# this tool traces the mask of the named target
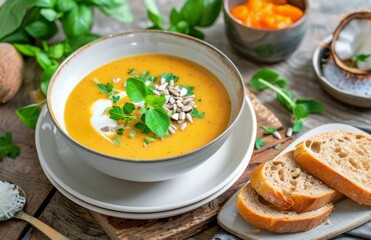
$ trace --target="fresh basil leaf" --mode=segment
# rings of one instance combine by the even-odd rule
[[[40,10],[40,14],[47,20],[50,22],[52,22],[56,20],[62,16],[63,14],[61,13],[57,13],[54,9],[49,8],[45,8]]]
[[[31,38],[29,36],[25,31],[23,28],[18,28],[17,30],[7,35],[1,39],[0,37],[0,42],[15,43],[19,43],[28,44],[31,42]]]
[[[61,0],[57,1],[55,8],[57,11],[62,13],[67,12],[77,7],[77,4],[75,0],[64,0],[60,1]]]
[[[35,57],[37,53],[42,51],[41,48],[26,44],[13,44],[14,47],[23,55],[28,56]]]
[[[73,50],[69,42],[69,39],[67,39],[61,43],[64,44],[64,51],[63,58],[65,58],[69,56],[73,51]]]
[[[41,75],[40,80],[40,87],[43,93],[46,95],[50,80],[56,70],[59,66],[60,65],[51,65],[45,69]]]
[[[163,19],[161,15],[151,12],[153,11],[147,10],[147,16],[150,21],[154,24],[150,29],[160,29],[160,30],[164,29],[162,25],[163,21]]]
[[[296,121],[297,121],[304,118],[308,117],[308,112],[307,112],[305,107],[304,106],[300,104],[296,104],[296,105],[293,110],[294,116]]]
[[[46,53],[50,58],[59,59],[63,57],[64,51],[64,44],[62,43],[58,43],[60,44],[54,44],[56,45],[49,46],[46,52]]]
[[[197,24],[197,26],[204,27],[208,27],[212,25],[216,20],[218,17],[221,10],[222,4],[222,0],[206,0],[202,1],[203,5],[201,18]]]
[[[262,139],[263,138],[257,138],[255,142],[255,147],[258,151],[263,145],[264,147],[265,143]]]
[[[49,39],[54,36],[57,32],[58,30],[56,25],[55,22],[50,22],[46,20],[42,19],[41,20],[37,20],[26,25],[25,28],[26,32],[30,35],[36,39],[40,39],[45,40]]]
[[[179,12],[174,8],[173,7],[170,13],[170,21],[171,25],[176,26],[178,22],[182,20],[182,16],[180,12]]]
[[[189,35],[200,39],[204,39],[205,38],[205,34],[202,32],[194,28],[191,28],[189,32]]]
[[[274,80],[274,84],[275,84],[280,87],[282,88],[286,88],[287,87],[287,83],[285,79],[284,79],[280,76],[278,77]]]
[[[176,25],[177,32],[185,34],[189,34],[190,30],[190,26],[188,22],[183,20],[179,21]]]
[[[260,127],[264,129],[264,133],[267,134],[272,134],[277,131],[275,128],[262,125]]]
[[[119,5],[117,6],[113,6],[99,7],[99,8],[105,15],[113,18],[123,23],[129,23],[133,21],[133,16],[129,6],[126,0],[121,0]]]
[[[123,107],[123,112],[126,114],[131,114],[135,109],[135,105],[131,103],[127,102],[126,102]]]
[[[119,7],[123,2],[123,0],[82,0],[83,3],[87,5],[92,5],[100,7],[105,7],[112,8]]]
[[[77,36],[69,39],[69,43],[72,49],[72,50],[76,50],[81,47],[88,43],[89,43],[96,40],[100,38],[100,35],[89,33],[88,34],[82,35]]]
[[[165,135],[170,125],[170,118],[166,112],[162,109],[149,109],[146,111],[145,118],[145,122],[149,129],[153,132],[160,137],[166,136]]]
[[[65,15],[62,22],[62,26],[63,30],[67,37],[68,37],[72,38],[80,35],[84,35],[88,33],[92,25],[93,21],[93,13],[91,8],[85,5],[76,5],[78,6],[74,8],[65,14]]]
[[[137,79],[133,78],[129,78],[126,83],[126,91],[129,98],[132,102],[141,102],[145,100],[146,96],[150,95],[149,94],[149,91],[146,85],[141,81]]]
[[[49,8],[53,8],[55,5],[57,1],[58,0],[31,0],[31,5],[33,6],[42,7]]]
[[[302,121],[296,121],[293,127],[293,132],[298,133],[296,132],[300,132],[303,128],[303,124]]]
[[[20,120],[28,127],[32,129],[35,129],[37,122],[37,120],[41,112],[40,107],[40,103],[36,104],[32,104],[21,108],[16,111],[16,113]]]
[[[289,101],[283,97],[279,94],[277,92],[277,98],[279,102],[289,110],[292,111],[292,103],[294,100],[294,96],[292,92],[286,89],[281,89],[282,91],[288,98],[292,100],[293,101]]]
[[[151,107],[155,109],[162,109],[163,105],[165,104],[166,100],[164,95],[157,96],[153,95],[148,95],[145,99],[145,103]]]
[[[21,26],[23,19],[26,14],[27,7],[29,3],[30,2],[25,0],[23,1],[7,0],[0,8],[0,30],[1,28],[0,35],[0,39],[1,39],[8,35],[12,33]]]
[[[325,107],[320,103],[314,100],[310,99],[299,99],[294,103],[302,105],[306,110],[309,113],[321,113],[325,111]]]
[[[255,73],[252,77],[249,83],[250,86],[257,89],[258,90],[263,90],[267,88],[268,88],[268,86],[260,82],[259,79],[263,79],[268,82],[274,84],[276,79],[280,77],[278,73],[277,73],[272,70],[263,68]],[[282,80],[278,81],[281,82]]]
[[[13,144],[12,139],[12,133],[10,132],[6,132],[4,136],[0,137],[0,160],[1,160],[6,156],[7,156],[14,159],[15,158],[20,154],[20,149],[17,145]]]
[[[197,26],[202,18],[203,12],[203,0],[187,0],[181,9],[181,11],[182,19],[188,22],[191,27],[196,26]]]
[[[40,68],[46,69],[52,65],[53,64],[51,60],[45,53],[40,51],[36,53],[36,59],[39,64],[42,67]]]
[[[144,2],[146,9],[150,11],[155,14],[160,15],[160,12],[156,4],[156,1],[154,0],[144,0]]]

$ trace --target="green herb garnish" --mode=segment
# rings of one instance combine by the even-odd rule
[[[250,79],[249,85],[254,88],[259,90],[263,90],[269,88],[276,92],[277,98],[281,104],[285,106],[287,109],[293,113],[295,121],[293,129],[294,132],[298,132],[302,130],[303,126],[302,119],[306,118],[312,113],[321,113],[325,111],[324,106],[320,103],[314,100],[310,99],[299,99],[295,100],[292,92],[286,89],[287,84],[285,80],[278,74],[271,70],[267,69],[261,69],[253,75],[251,81]]]
[[[98,83],[100,82],[95,79],[95,82],[99,88],[101,93],[106,94],[108,95],[110,100],[111,100],[115,103],[119,102],[120,100],[120,96],[116,95],[117,93],[121,92],[121,91],[114,88],[113,84],[109,82],[106,84]]]
[[[130,138],[134,138],[135,137],[137,133],[134,129],[130,129],[130,131],[128,137]]]
[[[268,127],[263,125],[259,126],[264,129],[264,134],[268,134],[266,135],[272,134],[277,131],[276,130],[276,129],[272,127]]]
[[[206,115],[205,114],[204,112],[200,113],[198,112],[197,108],[193,107],[193,109],[191,113],[192,116],[196,118],[202,118]]]
[[[45,100],[42,101],[38,103],[29,105],[21,108],[16,111],[16,113],[20,120],[28,127],[32,129],[35,129],[37,122],[39,116],[41,112],[41,105],[45,103]]]
[[[351,66],[354,67],[356,66],[358,62],[366,62],[367,60],[371,55],[371,54],[359,54],[353,57]]]
[[[150,137],[146,137],[145,139],[144,137],[144,142],[145,146],[149,145],[151,142],[155,141],[155,138]]]
[[[123,136],[124,130],[125,129],[119,129],[116,131],[117,135],[121,136],[122,134]]]
[[[125,125],[128,125],[131,120],[133,120],[137,119],[137,117],[131,114],[135,108],[133,103],[126,103],[125,104],[122,108],[118,106],[112,106],[112,109],[109,110],[109,114],[111,119],[118,121],[123,120],[125,121]]]
[[[258,151],[263,145],[264,147],[265,143],[262,139],[263,138],[257,138],[255,142],[255,147]]]
[[[194,89],[195,88],[191,86],[187,86],[179,85],[180,89],[184,88],[187,89],[187,93],[186,96],[194,95],[193,91]]]
[[[112,141],[115,145],[120,146],[121,146],[121,141],[119,136],[117,134],[116,136],[112,138]]]
[[[154,0],[144,0],[147,8],[147,14],[149,19],[154,25],[149,29],[153,29],[166,30],[186,34],[202,39],[205,37],[204,33],[197,29],[211,26],[216,20],[218,16],[221,9],[222,4],[222,0],[187,0],[179,11],[174,8],[171,10],[169,18],[170,25],[167,29],[163,25],[163,21],[164,17],[160,13],[156,5]]]
[[[129,69],[128,72],[128,74],[133,75],[137,74],[136,73],[136,70],[134,69]]]
[[[199,99],[196,101],[201,102],[202,102],[202,99]]]
[[[4,136],[0,137],[0,160],[1,160],[6,156],[7,156],[14,159],[15,158],[20,154],[20,148],[16,145],[12,143],[12,133],[10,132],[6,132]]]
[[[165,81],[169,83],[172,79],[175,84],[179,79],[179,77],[175,76],[171,73],[164,73],[161,75],[161,79],[165,79]]]

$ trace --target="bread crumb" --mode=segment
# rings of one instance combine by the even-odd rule
[[[256,235],[260,235],[261,234],[261,230],[259,229],[255,229],[251,231]]]
[[[328,218],[325,223],[325,225],[331,225],[331,222]]]

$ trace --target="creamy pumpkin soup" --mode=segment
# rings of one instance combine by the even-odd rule
[[[74,89],[68,99],[65,110],[65,121],[68,134],[75,140],[89,148],[108,155],[131,159],[148,160],[171,157],[190,152],[210,142],[225,130],[229,122],[231,109],[229,97],[223,85],[211,72],[196,63],[180,58],[164,55],[139,55],[121,59],[107,64],[98,68],[85,77]]]

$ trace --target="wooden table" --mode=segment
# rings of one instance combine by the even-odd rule
[[[311,0],[310,26],[303,42],[298,50],[285,62],[269,65],[253,63],[239,56],[231,47],[225,35],[222,15],[220,16],[216,24],[205,31],[207,36],[206,40],[227,54],[237,66],[243,75],[245,82],[248,82],[252,74],[259,68],[268,67],[277,71],[288,80],[289,88],[293,90],[294,94],[303,98],[315,98],[324,104],[327,110],[325,113],[311,116],[304,121],[305,131],[325,123],[337,122],[358,125],[371,126],[371,109],[363,109],[344,104],[331,97],[320,86],[312,67],[312,55],[315,48],[323,38],[329,35],[336,26],[341,16],[353,10],[371,8],[371,2],[367,0],[358,0],[348,1],[344,0],[330,1]],[[13,132],[14,142],[20,146],[22,150],[21,155],[16,159],[5,158],[0,163],[0,179],[12,180],[22,186],[26,192],[32,192],[37,194],[28,195],[28,201],[25,211],[30,214],[35,216],[61,232],[75,239],[109,239],[105,232],[91,216],[90,211],[73,203],[56,190],[43,173],[39,164],[35,147],[34,132],[22,125],[15,114],[16,109],[31,102],[29,90],[33,88],[35,65],[28,66],[25,74],[24,85],[13,100],[5,104],[0,105],[0,136],[7,131]],[[136,20],[131,24],[120,24],[98,13],[97,12],[93,31],[103,35],[143,28],[148,24],[142,1],[129,1]],[[256,93],[259,100],[273,112],[285,126],[291,125],[291,116],[276,100],[271,92],[266,91],[261,93]],[[31,227],[19,220],[12,220],[0,224],[0,239],[20,239]],[[179,7],[184,1],[159,0],[158,3],[161,10],[166,16],[172,7]],[[194,239],[209,239],[220,228],[214,221],[210,228],[192,237]],[[31,231],[31,239],[46,239],[43,235],[37,231]]]

